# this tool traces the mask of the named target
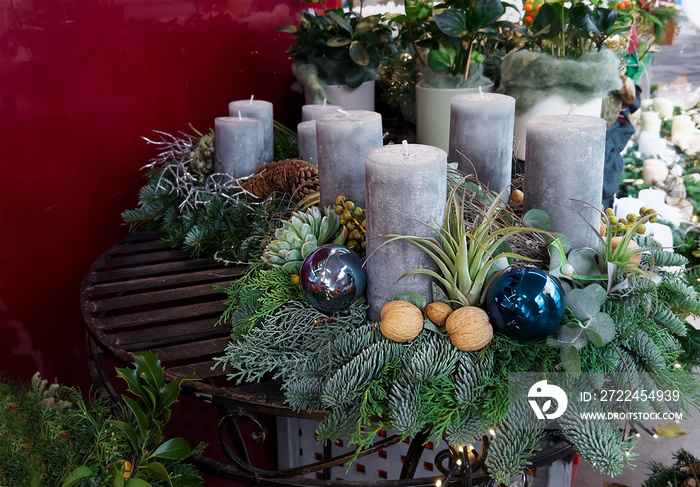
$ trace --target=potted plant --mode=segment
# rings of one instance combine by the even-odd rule
[[[317,5],[319,11],[311,9],[302,13],[299,26],[291,25],[279,27],[277,31],[288,32],[297,38],[287,51],[294,61],[293,69],[296,77],[304,88],[307,103],[322,103],[326,99],[332,103],[355,109],[374,109],[374,82],[378,76],[377,70],[391,43],[391,31],[380,14],[363,17],[361,14],[339,8],[327,9],[325,0],[303,0],[307,3]],[[358,101],[354,101],[346,95],[353,95],[361,97]]]
[[[489,43],[505,41],[505,29],[513,27],[513,23],[501,19],[509,5],[499,0],[445,0],[430,7],[431,2],[423,0],[406,0],[406,15],[393,20],[403,23],[401,33],[410,40],[406,44],[414,50],[415,62],[419,64],[420,76],[416,86],[417,118],[416,128],[418,142],[436,146],[448,150],[450,101],[454,95],[476,90],[492,91],[493,82],[482,74],[481,65],[484,61],[484,56],[480,51]]]
[[[501,64],[501,84],[498,91],[516,98],[515,152],[518,159],[525,160],[525,128],[529,119],[546,114],[567,113],[573,103],[576,107],[576,113],[600,116],[603,96],[620,87],[620,56],[604,46],[605,41],[612,36],[629,30],[630,17],[619,11],[602,6],[600,2],[589,3],[579,0],[568,3],[552,0],[526,0],[524,7],[525,14],[522,26],[514,30],[508,44],[509,49]]]

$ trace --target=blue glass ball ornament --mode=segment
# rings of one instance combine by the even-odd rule
[[[362,265],[362,261],[352,250],[339,245],[327,244],[319,247],[310,254],[303,262],[300,273],[300,280],[303,293],[314,308],[326,314],[330,314],[348,309],[364,293],[366,282],[366,272]]]
[[[494,330],[520,342],[532,342],[541,340],[554,333],[559,326],[564,314],[564,292],[558,281],[548,273],[534,267],[516,266],[504,270],[491,281],[485,300],[488,313]]]

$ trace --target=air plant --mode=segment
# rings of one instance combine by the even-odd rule
[[[387,239],[381,246],[397,240],[405,240],[415,245],[428,254],[438,267],[439,272],[428,269],[417,269],[407,272],[402,277],[415,274],[424,274],[432,276],[440,283],[449,299],[463,306],[478,305],[488,278],[494,273],[510,265],[509,259],[517,259],[534,263],[534,259],[512,252],[507,239],[521,232],[551,234],[544,230],[528,227],[507,226],[496,229],[503,193],[493,197],[491,204],[483,215],[475,217],[473,223],[469,224],[465,221],[465,201],[458,195],[461,185],[457,184],[451,189],[442,228],[438,228],[423,223],[434,230],[439,238],[401,235],[394,234],[384,235]]]

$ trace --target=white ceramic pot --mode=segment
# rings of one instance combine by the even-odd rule
[[[329,104],[339,105],[348,110],[365,110],[374,111],[375,105],[375,80],[368,80],[358,87],[353,89],[345,85],[328,85],[326,88],[326,96]],[[314,102],[310,92],[304,89],[306,104],[313,104]]]
[[[451,102],[452,96],[468,93],[479,92],[479,87],[454,89],[425,87],[419,82],[416,86],[416,107],[417,111],[416,126],[416,137],[418,143],[438,147],[448,152],[449,148]],[[482,88],[482,92],[493,92],[493,84]]]
[[[530,119],[542,116],[549,115],[567,114],[572,104],[566,101],[562,95],[558,94],[554,94],[540,101],[524,114],[516,115],[515,119],[514,142],[514,153],[518,160],[526,161],[526,130],[527,124]],[[575,106],[573,113],[579,115],[587,115],[600,117],[602,108],[602,98],[595,98],[584,104]]]

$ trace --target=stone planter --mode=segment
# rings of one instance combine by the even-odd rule
[[[358,87],[353,89],[345,85],[328,85],[326,88],[326,95],[329,103],[341,106],[348,110],[363,110],[374,111],[375,107],[375,80],[368,80]],[[309,91],[305,89],[305,101],[308,105],[314,103],[313,97]]]

